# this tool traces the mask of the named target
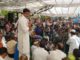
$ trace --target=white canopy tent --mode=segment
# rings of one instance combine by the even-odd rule
[[[1,9],[14,10],[21,10],[26,7],[27,8],[29,8],[32,12],[36,12],[34,11],[38,12],[42,7],[42,10],[45,10],[43,11],[38,14],[53,16],[75,16],[80,14],[80,0],[0,0],[1,2],[0,3],[0,7]],[[47,8],[49,8],[46,10],[45,11],[46,7],[45,6],[48,6]],[[48,7],[52,6],[51,8]],[[49,6],[47,5],[51,5]]]

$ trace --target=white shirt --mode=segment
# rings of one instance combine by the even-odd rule
[[[0,60],[5,60],[1,57],[0,55]]]
[[[33,57],[33,60],[47,60],[48,58],[48,53],[44,48],[38,47],[38,48],[34,50],[32,57]]]
[[[66,54],[60,50],[56,49],[57,50],[50,51],[50,53],[48,57],[48,60],[61,60],[66,57]]]
[[[72,35],[74,36],[70,37],[68,41],[67,42],[68,46],[69,44],[69,52],[67,53],[72,54],[74,49],[79,48],[79,42],[78,42],[80,39],[77,35]]]

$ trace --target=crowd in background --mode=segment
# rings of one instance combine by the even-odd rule
[[[72,60],[79,60],[80,55],[79,46],[77,47],[75,41],[77,41],[77,44],[78,46],[80,42],[76,40],[78,40],[80,37],[80,27],[78,23],[74,24],[72,20],[67,20],[69,21],[63,20],[53,20],[50,18],[44,19],[46,20],[41,20],[40,18],[36,18],[34,19],[29,21],[29,27],[30,37],[31,53],[31,60],[69,60],[67,59]],[[1,49],[2,51],[2,46],[3,47],[6,47],[4,48],[3,49],[4,50],[6,50],[5,48],[8,48],[7,49],[7,51],[8,56],[12,59],[13,59],[18,60],[16,59],[15,59],[17,42],[17,21],[16,23],[8,21],[7,22],[3,21],[0,26],[0,49],[1,47],[0,51]],[[73,42],[74,41],[73,43],[72,40],[70,41],[71,38],[72,39],[72,34],[73,35],[76,35],[77,37],[78,38],[73,38]],[[73,44],[73,47],[71,47],[72,48],[74,49],[70,52],[70,46]],[[0,56],[2,55],[1,51],[0,52]],[[6,53],[6,51],[3,51],[3,53]],[[76,46],[75,49],[74,46],[75,46]]]
[[[17,30],[15,25],[14,22],[7,21],[5,19],[2,19],[0,20],[0,48],[2,48],[5,49],[6,48],[7,49],[7,55],[8,55],[7,58],[5,60],[13,60],[15,53],[17,47],[16,47],[17,46]],[[8,56],[11,58],[8,58]],[[4,54],[5,52],[3,52]],[[3,51],[5,51],[3,50]],[[4,48],[3,47],[4,47]]]
[[[31,26],[32,26],[32,30],[29,32],[33,33],[30,35],[32,44],[31,50],[32,52],[32,59],[35,60],[39,59],[43,60],[47,60],[46,59],[42,59],[40,58],[44,58],[44,54],[46,58],[48,58],[50,60],[63,60],[61,59],[65,60],[69,59],[70,60],[79,60],[80,55],[79,54],[80,37],[80,28],[79,23],[74,23],[72,19],[68,20],[69,21],[65,20],[55,20],[57,21],[50,19],[52,18],[48,18],[44,20],[45,21],[39,19],[40,18],[35,19]],[[48,57],[47,57],[47,53],[42,50],[43,47],[45,51],[46,50],[48,53],[49,54]],[[39,49],[36,47],[40,47]],[[68,57],[67,59],[65,58]],[[38,53],[39,52],[41,53]]]

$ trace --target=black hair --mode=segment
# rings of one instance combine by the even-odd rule
[[[24,8],[23,11],[23,13],[28,12],[30,12],[30,10],[26,8]]]
[[[61,46],[58,42],[57,44],[59,50],[60,49],[61,51]]]
[[[56,47],[60,50],[63,50],[63,47],[61,47],[60,43],[63,44],[62,42],[56,42],[55,44],[54,42],[55,49]]]
[[[7,48],[3,47],[1,48],[0,49],[0,55],[4,54],[5,52],[7,55]]]
[[[70,31],[71,35],[76,35],[76,33],[75,32],[71,32]]]
[[[45,48],[46,43],[45,40],[41,40],[40,43],[40,47]]]

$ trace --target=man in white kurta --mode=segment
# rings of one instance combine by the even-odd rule
[[[24,9],[23,11],[23,15],[19,18],[18,23],[18,43],[19,55],[20,57],[23,53],[24,54],[28,57],[28,60],[29,60],[30,56],[30,48],[29,35],[29,29],[28,25],[29,21],[26,17],[28,17],[30,15],[30,11],[28,9]]]
[[[71,34],[72,36],[68,39],[67,43],[69,46],[69,52],[67,53],[72,54],[74,49],[79,49],[79,43],[80,39],[76,34],[76,30],[72,29],[74,30],[71,30]],[[72,34],[73,33],[75,34]]]

